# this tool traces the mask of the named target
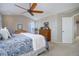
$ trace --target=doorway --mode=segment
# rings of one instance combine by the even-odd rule
[[[75,24],[75,40],[79,40],[79,15],[75,15],[77,16],[74,16]]]

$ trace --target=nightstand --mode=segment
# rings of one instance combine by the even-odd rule
[[[26,32],[26,30],[20,29],[16,30],[15,29],[15,34],[24,33]]]

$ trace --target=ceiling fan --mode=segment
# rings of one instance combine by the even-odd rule
[[[32,6],[28,9],[27,9],[16,4],[14,5],[20,8],[25,10],[26,11],[31,15],[34,16],[34,13],[43,13],[43,11],[37,10],[35,10],[35,9],[37,5],[37,3],[31,3],[33,4],[29,6]],[[24,13],[25,13],[25,12],[24,11]]]

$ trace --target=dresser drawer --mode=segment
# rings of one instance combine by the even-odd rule
[[[51,33],[50,29],[40,29],[39,32],[39,34],[43,35],[49,42],[51,39]]]

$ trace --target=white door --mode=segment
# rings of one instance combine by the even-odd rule
[[[62,39],[63,43],[72,43],[72,39],[73,31],[73,22],[72,17],[62,17]]]

